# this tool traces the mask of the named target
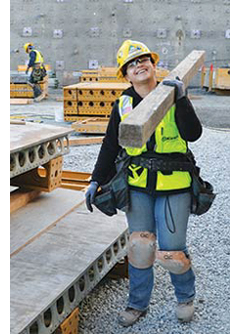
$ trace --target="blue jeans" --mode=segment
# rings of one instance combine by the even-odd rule
[[[174,250],[183,251],[188,254],[186,243],[186,236],[188,220],[190,212],[191,196],[189,192],[164,196],[160,196],[154,197],[147,194],[132,190],[130,191],[131,203],[131,207],[128,213],[126,214],[129,227],[130,234],[134,231],[148,231],[154,233],[158,241],[159,250],[174,251]],[[138,269],[129,264],[129,280],[130,284],[128,306],[140,310],[144,310],[148,308],[152,290],[154,285],[154,275],[153,266],[145,269]],[[188,271],[183,274],[174,274],[170,273],[172,283],[175,290],[175,295],[179,303],[193,300],[195,296],[195,276],[191,267]]]

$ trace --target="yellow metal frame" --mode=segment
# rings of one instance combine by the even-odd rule
[[[79,315],[79,308],[76,308],[70,315],[67,319],[63,321],[64,322],[60,325],[61,333],[62,334],[76,334],[78,333]]]

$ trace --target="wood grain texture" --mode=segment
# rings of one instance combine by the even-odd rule
[[[18,251],[20,249],[26,244],[27,244],[32,240],[38,235],[39,235],[55,222],[59,220],[63,216],[73,208],[84,200],[84,194],[81,192],[72,191],[67,189],[62,189],[58,188],[51,193],[41,193],[39,197],[35,198],[25,206],[16,211],[11,214],[10,221],[11,225],[10,232],[10,247],[11,255]]]
[[[173,87],[165,86],[161,83],[154,90],[147,95],[129,115],[124,121],[120,123],[119,130],[119,142],[121,146],[139,147],[140,148],[145,144],[155,130],[156,127],[174,103],[174,94],[175,89]],[[204,61],[205,51],[200,51],[194,50],[172,71],[170,73],[165,79],[175,79],[177,75],[184,83],[185,87],[188,87],[189,82],[198,71]]]
[[[22,207],[26,205],[26,204],[34,199],[39,196],[41,192],[37,190],[19,189],[10,194],[10,213],[12,213]]]

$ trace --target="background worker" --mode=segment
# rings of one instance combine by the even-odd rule
[[[130,209],[126,214],[130,234],[128,255],[129,265],[129,295],[127,308],[120,313],[118,320],[121,325],[130,326],[146,313],[154,284],[154,275],[153,266],[156,255],[156,236],[159,244],[158,256],[160,264],[169,271],[177,300],[176,314],[178,319],[182,321],[190,321],[194,313],[193,301],[195,297],[195,277],[186,245],[186,235],[191,203],[191,177],[188,171],[180,171],[152,169],[148,159],[154,157],[159,163],[165,159],[175,162],[183,160],[188,150],[187,142],[196,140],[201,136],[202,128],[191,103],[185,95],[183,84],[180,80],[170,80],[165,83],[175,87],[175,105],[171,107],[143,148],[124,148],[127,154],[140,161],[128,165],[128,182],[130,190]],[[117,54],[118,72],[118,77],[124,77],[132,84],[114,104],[107,130],[98,158],[93,171],[91,183],[86,193],[86,204],[89,210],[93,211],[92,206],[99,186],[105,184],[115,173],[115,160],[122,149],[118,142],[118,126],[136,106],[157,86],[156,71],[156,65],[159,60],[159,54],[150,51],[142,42],[126,40],[121,46]]]
[[[32,70],[29,81],[32,87],[33,88],[35,101],[40,101],[45,96],[45,92],[42,92],[39,83],[46,76],[46,72],[44,64],[44,60],[43,56],[40,51],[34,49],[34,47],[32,43],[26,43],[24,46],[25,52],[29,54],[29,62],[25,73],[28,74],[29,69],[32,67]]]

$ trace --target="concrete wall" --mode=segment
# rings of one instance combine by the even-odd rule
[[[139,40],[147,44],[150,49],[159,53],[161,60],[160,65],[171,69],[193,49],[206,49],[206,65],[225,66],[230,63],[230,0],[11,0],[10,26],[11,30],[11,70],[16,70],[18,64],[25,64],[27,57],[23,48],[24,43],[31,42],[43,53],[46,63],[51,64],[62,84],[68,84],[76,81],[78,71],[96,66],[116,66],[116,53],[123,40],[128,39]],[[19,53],[14,51],[18,49]]]

